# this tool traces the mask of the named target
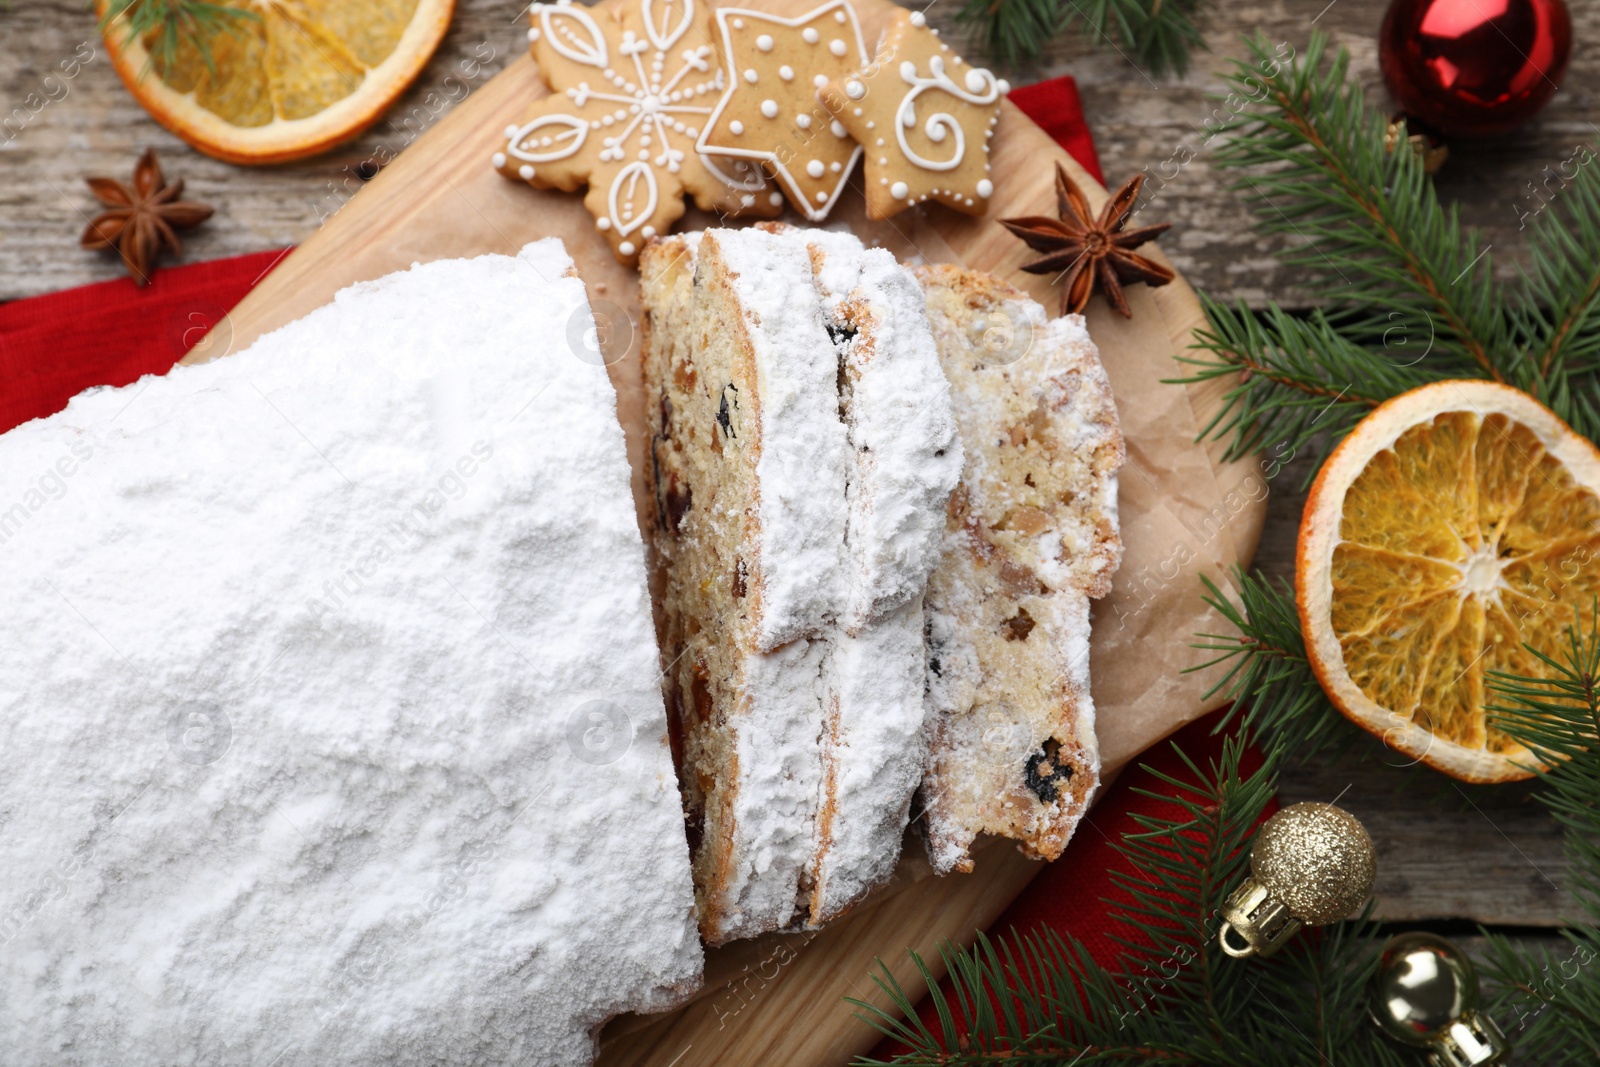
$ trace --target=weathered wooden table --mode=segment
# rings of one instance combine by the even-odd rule
[[[525,47],[523,9],[505,0],[461,0],[452,32],[424,75],[391,113],[358,142],[310,162],[265,169],[236,168],[199,156],[159,128],[130,98],[111,69],[84,0],[14,0],[0,7],[0,301],[119,276],[116,260],[79,251],[76,241],[95,206],[81,180],[91,174],[125,178],[143,147],[157,146],[170,176],[186,178],[190,196],[217,206],[217,216],[187,240],[186,259],[199,260],[290,245],[302,240],[362,185],[365,160],[399,151]],[[1036,69],[1002,71],[1016,84],[1066,72],[1076,76],[1109,181],[1170,160],[1194,157],[1160,188],[1151,215],[1175,223],[1160,245],[1195,286],[1220,299],[1305,307],[1315,300],[1272,255],[1273,243],[1250,232],[1250,214],[1212,165],[1208,129],[1230,59],[1245,54],[1238,35],[1258,27],[1269,40],[1302,47],[1315,24],[1352,52],[1353,70],[1375,99],[1381,98],[1374,37],[1385,7],[1381,0],[1245,0],[1220,6],[1209,18],[1211,51],[1183,81],[1153,79],[1114,53],[1101,54],[1074,38],[1058,39]],[[1370,743],[1362,743],[1334,765],[1300,768],[1283,783],[1284,802],[1334,799],[1364,819],[1379,849],[1378,914],[1399,928],[1425,927],[1470,940],[1479,923],[1522,937],[1544,938],[1576,909],[1562,887],[1565,867],[1559,835],[1527,786],[1465,787]],[[1563,90],[1537,122],[1489,146],[1456,149],[1437,186],[1492,243],[1495,270],[1509,274],[1526,255],[1519,230],[1523,216],[1559,188],[1556,168],[1580,146],[1600,145],[1600,49],[1584,46],[1600,38],[1600,3],[1570,0],[1577,44]],[[1269,575],[1289,577],[1309,463],[1290,463],[1272,483],[1269,515],[1257,562]],[[949,0],[928,12],[953,40],[964,39]]]

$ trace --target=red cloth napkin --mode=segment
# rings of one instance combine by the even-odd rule
[[[61,410],[72,396],[94,385],[125,385],[147,373],[165,373],[286,254],[281,250],[159,270],[142,291],[129,280],[106,282],[0,306],[0,432]],[[1134,827],[1134,812],[1159,813],[1162,804],[1133,794],[1135,785],[1160,790],[1158,779],[1136,769],[1124,775],[1081,827],[1064,857],[1045,871],[993,926],[997,933],[1047,925],[1082,938],[1097,959],[1109,963],[1118,953],[1103,897],[1112,896],[1108,873],[1121,862],[1110,845]],[[1073,79],[1064,77],[1015,89],[1009,97],[1103,184],[1102,173]],[[1218,744],[1196,725],[1180,735],[1188,753],[1203,763]],[[1181,770],[1165,745],[1149,761],[1175,774]]]
[[[158,270],[143,290],[127,277],[0,305],[0,433],[29,420],[59,412],[73,396],[95,385],[123,386],[146,374],[167,372],[287,253],[281,250]]]
[[[1074,79],[1068,75],[1013,89],[1008,98],[1048,134],[1101,184],[1105,184],[1092,134],[1084,117],[1080,96]]]

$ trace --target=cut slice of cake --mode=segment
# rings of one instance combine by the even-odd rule
[[[1121,554],[1116,507],[1116,473],[1125,456],[1109,382],[1080,315],[1048,320],[1042,307],[988,275],[946,266],[917,268],[967,454],[961,484],[951,497],[942,557],[926,591],[930,757],[921,796],[930,856],[938,871],[971,870],[969,848],[979,833],[1014,838],[1025,853],[1051,860],[1060,854],[1098,785],[1099,766],[1089,668],[1089,599],[1106,595]]]
[[[824,250],[803,231],[777,226],[659,238],[642,255],[643,365],[651,430],[652,545],[669,713],[687,813],[702,933],[713,942],[824,921],[850,906],[892,869],[923,758],[922,641],[915,603],[936,556],[944,503],[959,473],[960,453],[950,403],[915,281],[889,257],[847,237]],[[879,377],[902,377],[910,390],[903,402],[887,396]],[[767,618],[775,602],[806,606],[778,625]]]
[[[336,1064],[353,1066],[511,1063],[568,1067],[592,1062],[595,1030],[613,1013],[667,1008],[699,982],[702,961],[683,823],[669,750],[641,541],[614,391],[604,369],[551,342],[591,323],[583,287],[559,241],[547,240],[512,255],[432,263],[341,291],[332,303],[224,360],[78,396],[63,412],[0,436],[0,501],[23,503],[0,515],[0,871],[0,1058],[11,1065]],[[45,497],[42,471],[64,488]]]
[[[939,553],[944,526],[943,509],[959,476],[963,458],[950,403],[950,386],[941,369],[926,315],[924,296],[914,276],[883,248],[866,248],[849,232],[799,229],[765,222],[762,228],[796,234],[809,248],[826,326],[838,345],[840,356],[838,387],[840,416],[848,430],[852,464],[848,478],[847,580],[852,595],[839,620],[849,633],[919,596]]]
[[[805,247],[755,229],[676,236],[648,244],[641,259],[642,350],[651,432],[652,541],[667,699],[685,804],[701,931],[712,944],[792,925],[800,886],[814,853],[816,798],[823,778],[819,739],[824,728],[824,641],[792,630],[825,631],[842,597],[847,441],[834,398],[838,356],[820,318]],[[787,645],[763,652],[763,612],[786,611],[786,626],[766,629],[791,635]]]

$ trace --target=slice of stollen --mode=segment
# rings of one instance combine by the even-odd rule
[[[823,787],[818,809],[818,841],[810,888],[809,924],[819,925],[841,915],[892,874],[927,750],[923,696],[925,666],[920,597],[942,545],[945,506],[959,478],[963,454],[951,406],[950,387],[940,367],[921,289],[914,276],[883,248],[865,248],[855,236],[841,231],[791,230],[809,249],[826,325],[838,345],[840,413],[848,429],[852,455],[847,487],[850,602],[842,612],[829,657],[827,726],[823,740]]]
[[[1116,473],[1125,455],[1108,379],[1080,316],[1049,319],[1039,305],[988,275],[939,265],[916,269],[967,451],[962,483],[951,497],[943,553],[926,591],[930,757],[921,795],[930,856],[938,871],[971,870],[969,847],[980,833],[1013,838],[1027,854],[1052,860],[1060,854],[1098,785],[1099,765],[1089,667],[1089,599],[1105,595],[1121,555],[1116,506]]]
[[[824,921],[848,908],[892,869],[923,758],[920,591],[935,558],[945,500],[960,468],[954,420],[915,281],[889,257],[843,235],[827,251],[787,226],[657,239],[642,256],[643,363],[651,425],[652,541],[669,706],[689,822],[702,932],[711,942]],[[771,560],[785,566],[784,581],[810,582],[809,631],[767,648],[759,637],[764,604],[754,590],[772,586]],[[767,521],[768,508],[801,497],[826,522],[835,556],[778,543],[798,526]],[[813,395],[793,395],[799,372],[765,373],[761,366],[799,348]],[[826,442],[821,461],[802,467],[766,463],[768,454],[814,452]],[[828,373],[816,374],[817,337],[828,346]],[[811,419],[769,418],[779,402]]]
[[[807,635],[827,630],[843,596],[845,430],[837,418],[835,349],[822,324],[805,247],[758,230],[681,235],[649,243],[641,257],[642,360],[651,430],[651,537],[668,705],[688,827],[701,932],[712,943],[788,927],[795,921],[798,893],[815,848],[816,795],[821,787],[826,640]],[[773,648],[762,638],[765,618],[767,635],[787,633],[788,641]],[[774,610],[786,613],[784,627],[771,626]]]

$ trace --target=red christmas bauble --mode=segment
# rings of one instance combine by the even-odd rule
[[[1404,115],[1422,121],[1446,136],[1483,137],[1506,132],[1530,117],[1550,100],[1565,73],[1571,50],[1571,21],[1563,0],[1393,0],[1380,31],[1380,61],[1385,81]]]

